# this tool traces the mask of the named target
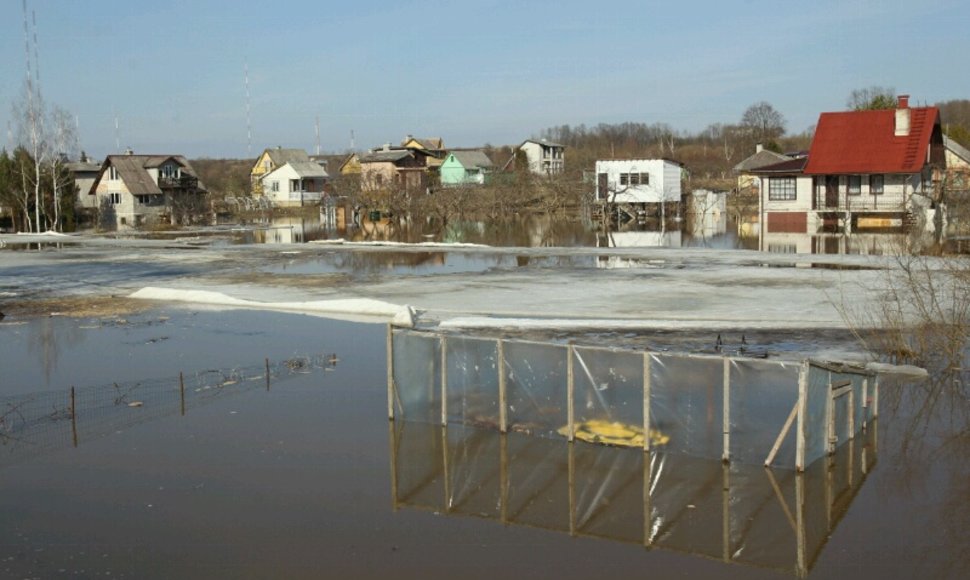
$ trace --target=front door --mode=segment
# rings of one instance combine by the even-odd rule
[[[599,173],[597,176],[597,187],[599,198],[600,200],[609,201],[608,182],[608,173]]]
[[[838,208],[839,202],[839,176],[826,176],[825,181],[825,208]]]

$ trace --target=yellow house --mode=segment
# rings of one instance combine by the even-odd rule
[[[339,167],[339,173],[342,175],[359,175],[361,172],[361,166],[358,154],[352,152]]]
[[[262,178],[267,174],[284,165],[289,162],[307,162],[311,161],[305,150],[290,148],[285,149],[278,146],[277,148],[266,148],[256,161],[251,170],[251,193],[255,196],[263,195]]]
[[[417,150],[423,152],[426,156],[426,161],[429,173],[433,173],[444,161],[446,154],[442,138],[438,137],[424,138],[416,138],[409,134],[401,143],[402,148],[410,150]]]

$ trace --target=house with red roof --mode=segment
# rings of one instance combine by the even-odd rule
[[[909,107],[908,96],[900,95],[896,109],[821,113],[808,157],[760,167],[751,171],[762,181],[760,207],[762,233],[813,233],[825,230],[849,232],[857,229],[901,227],[914,212],[933,207],[939,200],[938,184],[945,166],[945,150],[937,107]]]

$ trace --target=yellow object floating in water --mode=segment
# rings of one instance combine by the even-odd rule
[[[618,422],[612,422],[604,420],[595,419],[575,424],[575,438],[586,442],[629,447],[644,447],[644,433],[642,428]],[[671,440],[669,436],[655,429],[650,429],[650,440],[651,446],[659,446],[667,444]],[[569,429],[568,425],[560,428],[557,433],[568,437]]]

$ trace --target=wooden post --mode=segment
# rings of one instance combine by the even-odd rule
[[[395,388],[394,379],[393,335],[393,328],[391,324],[387,324],[386,345],[387,382],[387,411],[389,420],[394,420],[394,392]]]
[[[78,447],[78,436],[76,418],[77,418],[76,409],[76,397],[75,388],[72,384],[70,391],[70,410],[72,425],[72,438],[74,448]]]
[[[804,471],[805,467],[806,442],[807,402],[808,377],[809,373],[809,363],[806,361],[802,363],[799,373],[797,411],[796,442],[796,470],[800,472]]]
[[[507,433],[508,425],[507,406],[507,388],[505,372],[505,367],[504,344],[503,340],[499,339],[496,346],[497,358],[498,383],[499,397],[499,429],[501,433]]]
[[[397,435],[395,428],[395,424],[389,420],[388,426],[390,454],[389,452],[391,483],[391,489],[392,511],[395,512],[398,510],[398,488],[397,465],[397,454],[398,450]]]
[[[567,444],[568,478],[569,523],[569,532],[572,537],[577,535],[576,485],[575,478],[575,444],[571,441]]]
[[[644,454],[643,459],[644,463],[643,488],[644,514],[644,535],[643,544],[645,548],[651,548],[653,541],[652,510],[651,492],[652,476],[652,463],[654,455],[650,454]]]
[[[650,407],[651,385],[651,356],[649,352],[643,352],[643,413],[644,451],[649,452],[651,447],[650,424],[651,426]],[[650,457],[646,457],[644,461],[649,461]]]
[[[180,401],[180,412],[183,417],[186,411],[185,400],[185,396],[184,377],[182,372],[180,370],[179,377]]]
[[[444,494],[445,494],[443,510],[446,514],[450,512],[452,495],[449,460],[449,442],[447,432],[447,426],[444,425],[439,428],[442,440],[442,448],[444,479]]]
[[[265,372],[266,390],[269,391],[270,389],[270,369],[269,360],[267,357],[265,360]]]
[[[732,555],[730,529],[730,505],[731,501],[730,492],[730,467],[728,463],[722,462],[722,556],[724,563],[730,563],[732,559]]]
[[[441,364],[441,396],[442,400],[441,411],[441,425],[445,426],[448,422],[448,388],[447,365],[447,337],[441,337],[440,346],[441,356],[440,360]]]
[[[873,393],[872,414],[874,421],[878,416],[879,387],[879,377],[877,376],[874,381]]]
[[[868,389],[869,382],[868,377],[863,379],[862,392],[862,400],[861,402],[863,411],[862,412],[862,431],[865,432],[868,426],[868,413],[869,387]]]
[[[796,535],[796,575],[801,578],[805,578],[808,572],[807,568],[806,551],[805,495],[804,482],[805,477],[803,473],[796,473],[795,476],[796,499],[795,503]]]
[[[723,433],[723,442],[722,461],[730,461],[730,367],[731,361],[726,356],[723,360],[723,407],[722,411]]]
[[[797,400],[791,411],[765,461],[765,467],[769,467],[774,459],[782,444],[784,439],[787,435],[791,428],[792,424],[798,413],[799,404]]]
[[[854,385],[847,394],[848,398],[847,406],[848,408],[847,418],[848,438],[851,439],[855,437],[855,419],[854,415],[855,411],[855,398]]]
[[[570,343],[567,348],[567,417],[568,433],[567,438],[570,442],[574,441],[575,435],[574,382],[574,346]]]
[[[510,485],[510,472],[508,462],[508,435],[503,433],[500,437],[500,508],[501,520],[503,524],[508,524],[508,509]]]
[[[826,452],[830,454],[835,450],[836,433],[834,418],[834,399],[832,389],[832,374],[829,370],[827,383],[826,396],[825,421],[824,419],[826,434]]]

